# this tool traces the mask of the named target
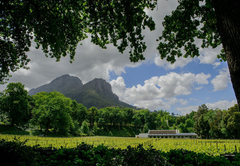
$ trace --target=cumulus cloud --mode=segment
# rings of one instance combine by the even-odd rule
[[[200,87],[196,87],[195,90],[199,90],[203,88],[201,85]]]
[[[175,109],[179,112],[181,112],[179,114],[185,115],[191,113],[193,111],[197,111],[197,110],[199,106],[189,106],[185,107],[179,107]]]
[[[215,69],[217,67],[220,65],[220,62],[216,62],[213,64]]]
[[[113,93],[115,93],[120,99],[124,99],[125,91],[126,87],[123,77],[119,77],[115,80],[110,81],[110,83],[112,87]]]
[[[185,105],[189,102],[187,100],[179,99],[175,98],[175,96],[184,95],[188,95],[192,92],[192,87],[194,87],[194,84],[208,84],[207,79],[211,77],[210,74],[206,74],[202,73],[198,74],[188,73],[180,74],[171,72],[165,75],[158,77],[156,76],[144,81],[144,85],[140,85],[134,86],[130,88],[126,88],[123,77],[118,77],[117,79],[110,82],[113,88],[113,92],[120,96],[120,100],[126,102],[131,103],[139,107],[144,107],[149,109],[153,108],[155,109],[160,107],[169,108],[171,104],[172,106],[179,102],[181,105]]]
[[[228,110],[227,109],[235,105],[236,103],[237,105],[237,101],[235,100],[233,100],[230,102],[226,100],[220,100],[220,101],[213,103],[207,103],[206,106],[210,109],[216,109],[216,108]]]
[[[227,88],[228,84],[230,81],[230,77],[229,70],[226,68],[222,70],[220,70],[219,74],[220,72],[220,74],[216,76],[216,77],[211,80],[212,85],[213,83],[214,88],[213,92],[214,91],[222,90]]]
[[[185,66],[189,63],[192,62],[193,58],[184,58],[182,57],[176,58],[176,62],[172,64],[165,59],[161,59],[159,55],[154,58],[154,62],[157,66],[162,67],[164,67],[166,70],[171,69],[175,69],[179,67],[181,68]]]
[[[230,101],[224,100],[219,100],[219,101],[212,103],[206,103],[206,106],[210,109],[216,109],[216,108],[220,109],[224,110],[222,109],[226,110],[231,107],[235,105],[236,103],[237,105],[237,101],[235,100]],[[197,111],[199,106],[195,105],[196,106],[179,107],[175,109],[183,115],[191,113],[193,111]]]
[[[217,55],[221,52],[222,46],[218,46],[218,47],[214,49],[210,48],[203,48],[205,49],[200,48],[200,56],[198,58],[200,61],[200,63],[205,64],[214,64],[217,58]]]
[[[179,99],[180,104],[183,105],[187,105],[188,103],[188,101],[183,99]]]

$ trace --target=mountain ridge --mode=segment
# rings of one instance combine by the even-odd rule
[[[69,74],[65,74],[52,80],[50,83],[42,85],[42,86],[29,90],[29,95],[35,95],[36,93],[44,91],[47,92],[57,91],[64,94],[65,96],[77,101],[77,102],[83,104],[85,107],[89,108],[93,106],[97,107],[98,109],[101,108],[112,106],[127,107],[136,109],[137,108],[133,106],[124,102],[120,101],[118,96],[112,92],[112,88],[110,84],[105,80],[101,78],[95,78],[85,84],[83,84],[81,80],[77,77],[71,76]]]

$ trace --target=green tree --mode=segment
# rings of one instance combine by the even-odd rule
[[[208,123],[210,124],[211,136],[213,138],[224,138],[222,132],[221,133],[221,128],[222,114],[223,114],[222,110],[216,110],[216,113],[213,118],[212,122]]]
[[[34,99],[36,104],[35,108],[33,110],[33,117],[31,120],[32,125],[40,126],[41,129],[45,128],[45,134],[47,134],[48,130],[52,128],[55,133],[66,135],[70,129],[71,125],[73,125],[72,119],[70,115],[72,111],[71,106],[71,99],[66,97],[62,94],[58,92],[54,91],[54,92],[47,93],[49,92],[40,92],[33,96]]]
[[[103,1],[99,0],[63,1],[36,0],[32,1],[22,0],[9,0],[0,3],[2,7],[0,15],[1,36],[0,41],[1,48],[0,53],[0,64],[2,69],[0,75],[0,81],[2,81],[8,76],[10,71],[13,72],[20,68],[27,68],[26,66],[30,60],[26,54],[31,45],[31,40],[34,39],[38,49],[41,45],[44,53],[52,58],[55,57],[58,62],[62,56],[70,55],[70,62],[74,61],[75,51],[78,43],[88,37],[87,34],[91,34],[91,42],[106,50],[106,44],[111,43],[122,53],[127,47],[131,48],[129,52],[131,61],[135,62],[140,59],[144,59],[143,53],[146,49],[146,45],[143,41],[144,37],[141,32],[147,26],[151,30],[155,30],[155,24],[151,17],[147,15],[144,9],[147,8],[154,9],[156,2],[149,0],[129,0],[119,1],[111,0]]]
[[[176,10],[175,9],[169,17],[169,15],[165,16],[163,24],[164,30],[158,40],[160,40],[159,46],[156,48],[158,49],[162,59],[166,58],[166,60],[172,63],[176,62],[176,57],[180,57],[182,56],[186,58],[190,56],[191,57],[199,56],[199,48],[194,44],[195,38],[202,40],[202,44],[201,47],[204,48],[210,47],[215,48],[220,45],[224,46],[223,47],[222,51],[216,56],[222,60],[226,61],[227,60],[234,91],[238,102],[238,108],[240,105],[240,81],[239,77],[240,73],[240,68],[238,67],[240,63],[239,49],[240,41],[240,17],[239,19],[240,11],[240,1],[232,0],[180,0]],[[185,51],[184,56],[181,50],[183,48]]]
[[[186,129],[185,130],[186,132],[191,133],[194,131],[193,126],[194,128],[194,123],[193,119],[190,119],[190,118],[186,120],[184,125]]]
[[[72,100],[71,107],[72,108],[71,115],[72,119],[78,122],[78,124],[80,124],[81,125],[83,121],[87,118],[87,109],[83,104],[79,103],[76,102],[76,100]]]
[[[98,132],[98,126],[96,122],[94,122],[93,131],[94,134],[96,135]]]
[[[96,114],[97,116],[98,109],[97,108],[93,106],[92,108],[91,106],[91,108],[87,110],[87,116],[90,123],[90,126],[93,126],[95,119]]]
[[[106,127],[108,133],[108,123],[110,122],[109,119],[110,121],[109,117],[109,113],[108,109],[102,108],[104,109],[99,109],[99,122],[98,120],[99,125]]]
[[[81,129],[83,133],[88,134],[89,132],[89,128],[86,121],[84,120],[82,123]]]
[[[139,127],[141,127],[142,123],[141,122],[141,118],[139,112],[135,112],[132,118],[133,120],[133,125],[135,125],[136,129]]]
[[[222,118],[221,123],[221,131],[225,139],[226,138],[230,138],[230,135],[228,130],[227,129],[228,120],[230,117],[229,111],[228,113],[226,110],[223,110]]]
[[[223,114],[222,123],[222,130],[221,130],[223,134],[224,134],[226,138],[236,138],[234,139],[240,138],[238,129],[239,131],[240,119],[240,113],[237,105],[233,105],[235,106],[229,108],[229,110],[224,112]]]
[[[147,133],[149,129],[148,127],[148,123],[146,123],[145,125],[144,123],[143,132],[143,133]]]
[[[115,126],[117,122],[117,115],[120,110],[119,107],[114,108],[112,107],[106,107],[107,110],[108,108],[109,114],[109,120],[113,127],[114,126]]]
[[[205,120],[203,115],[202,114],[198,120],[198,124],[197,122],[199,129],[199,133],[201,138],[208,138],[209,136],[209,132],[210,128],[209,123],[206,119]]]
[[[180,131],[180,133],[186,133],[187,131],[187,129],[185,125],[181,122],[178,126],[178,127]]]
[[[8,84],[6,89],[4,90],[0,100],[0,110],[7,115],[8,118],[10,118],[11,123],[12,127],[14,125],[23,126],[28,123],[30,114],[30,110],[29,99],[27,90],[24,89],[24,85],[22,83],[18,82],[19,83],[10,83]]]
[[[126,120],[126,124],[128,124],[128,125],[132,124],[133,118],[132,120],[134,113],[132,108],[124,108],[123,111],[124,109]]]
[[[123,111],[124,110],[119,110],[117,114],[117,116],[116,120],[118,124],[119,128],[119,133],[120,131],[120,127],[121,129],[123,122],[124,124],[125,119],[125,115]]]

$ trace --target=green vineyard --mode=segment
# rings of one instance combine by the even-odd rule
[[[183,149],[191,151],[198,153],[204,153],[211,156],[219,156],[222,154],[232,153],[236,152],[240,153],[240,140],[228,140],[218,139],[214,140],[200,139],[154,139],[144,138],[112,137],[84,137],[62,138],[41,137],[25,136],[4,135],[0,135],[0,140],[3,139],[7,141],[12,141],[15,137],[22,141],[28,140],[25,144],[32,147],[39,144],[41,148],[42,147],[53,147],[59,149],[62,147],[65,148],[74,148],[83,142],[86,144],[92,145],[95,147],[99,145],[103,145],[109,148],[121,149],[125,149],[129,146],[133,147],[137,147],[139,144],[143,144],[143,146],[146,150],[151,144],[154,149],[160,150],[164,152],[168,152],[175,149]]]

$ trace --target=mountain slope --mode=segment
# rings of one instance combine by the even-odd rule
[[[68,75],[64,75],[62,76],[57,78],[48,84],[42,86],[35,89],[31,89],[29,92],[29,95],[33,95],[37,93],[38,92],[44,91],[48,92],[57,91],[62,93],[67,97],[74,99],[79,103],[81,103],[88,108],[94,106],[98,108],[102,108],[110,106],[115,106],[124,107],[135,108],[135,107],[123,102],[119,100],[118,96],[116,95],[112,92],[112,88],[110,84],[104,80],[100,78],[96,78],[89,82],[83,85],[81,80],[79,78]]]

